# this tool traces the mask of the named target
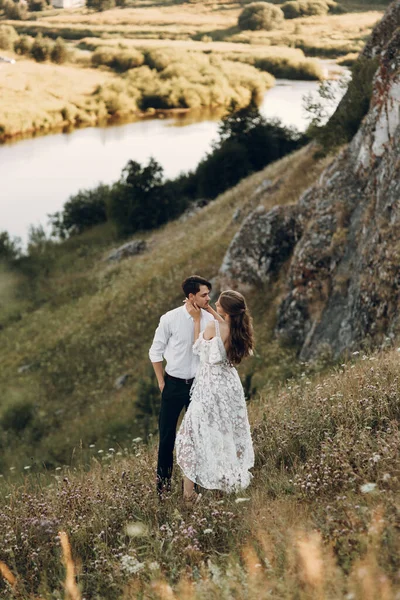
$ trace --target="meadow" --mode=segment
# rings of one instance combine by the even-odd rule
[[[0,141],[23,135],[147,116],[170,110],[224,109],[233,101],[244,107],[253,93],[259,98],[274,84],[274,77],[296,79],[324,79],[324,70],[314,57],[346,60],[352,62],[382,14],[384,6],[380,3],[357,3],[342,1],[344,13],[285,20],[279,28],[271,31],[239,31],[237,20],[243,5],[236,3],[157,3],[145,1],[100,12],[84,8],[69,10],[52,9],[31,13],[28,20],[16,21],[0,17],[0,26],[11,26],[24,41],[24,46],[29,47],[40,33],[48,46],[58,37],[66,41],[67,53],[64,64],[34,63],[27,50],[23,55],[13,52],[13,45],[3,44],[4,55],[17,61],[15,65],[0,64],[5,83],[0,100]],[[165,54],[170,69],[156,67],[152,57],[154,53]]]

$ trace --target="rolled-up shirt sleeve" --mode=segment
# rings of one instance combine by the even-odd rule
[[[162,362],[164,357],[164,353],[170,336],[170,329],[168,321],[165,315],[163,315],[160,320],[159,324],[155,332],[154,338],[151,346],[149,352],[149,357],[152,362]]]

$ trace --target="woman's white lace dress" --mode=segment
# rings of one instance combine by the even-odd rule
[[[237,370],[229,363],[224,345],[219,332],[219,323],[215,320],[216,336],[210,340],[205,340],[202,332],[193,347],[193,353],[200,355],[200,366],[191,390],[191,401],[176,438],[177,462],[186,476],[192,481],[207,489],[217,489],[225,491],[234,491],[245,488],[249,485],[252,475],[249,470],[254,464],[254,455],[243,388]]]

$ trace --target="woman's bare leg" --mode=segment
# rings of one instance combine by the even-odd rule
[[[185,476],[184,477],[184,489],[183,494],[185,499],[191,498],[195,492],[194,487],[194,483],[190,479]]]

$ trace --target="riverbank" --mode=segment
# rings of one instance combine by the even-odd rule
[[[37,62],[8,53],[16,59],[16,64],[3,63],[2,68],[2,92],[0,100],[0,139],[5,140],[37,132],[45,133],[72,127],[89,126],[129,119],[171,114],[171,110],[203,109],[226,109],[233,102],[239,107],[246,106],[252,97],[261,102],[266,91],[274,85],[275,80],[272,75],[248,64],[239,64],[232,60],[201,53],[155,49],[144,54],[137,50],[138,66],[118,74],[103,64],[108,62],[109,51],[101,51],[97,69],[82,63],[57,65]]]

